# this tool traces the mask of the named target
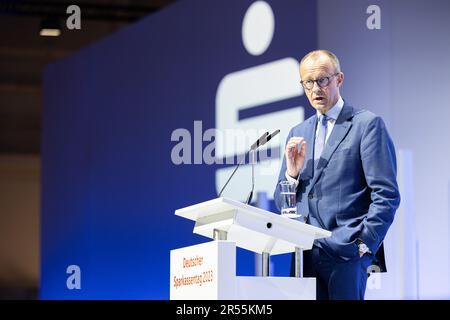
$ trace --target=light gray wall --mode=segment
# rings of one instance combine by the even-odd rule
[[[391,61],[390,21],[384,15],[384,11],[382,8],[382,30],[368,30],[366,26],[366,8],[371,4],[378,3],[373,1],[349,0],[318,0],[318,41],[319,47],[331,50],[339,57],[345,80],[341,95],[355,106],[368,109],[384,117],[385,121],[390,123],[391,113],[391,79],[390,75]]]
[[[358,107],[364,107],[382,116],[386,122],[398,151],[406,151],[411,155],[412,173],[408,180],[413,181],[412,195],[401,204],[408,208],[407,217],[415,217],[415,222],[393,227],[389,241],[395,241],[402,226],[404,232],[414,234],[418,244],[416,252],[410,252],[415,245],[407,244],[402,255],[417,256],[417,271],[414,275],[418,290],[418,299],[450,298],[450,276],[449,194],[448,189],[450,170],[450,127],[447,123],[450,118],[450,20],[450,2],[445,0],[397,0],[391,1],[335,0],[318,0],[319,26],[319,47],[334,51],[340,59],[346,78],[342,93],[343,97]],[[381,30],[368,30],[366,26],[366,9],[371,3],[381,7]],[[375,297],[402,298],[411,296],[388,283]],[[406,219],[396,219],[395,224],[401,224]],[[392,266],[391,270],[396,270],[398,266]]]
[[[394,13],[392,37],[394,63],[392,69],[393,87],[393,121],[396,125],[394,131],[400,148],[413,150],[415,164],[414,181],[415,206],[419,244],[420,298],[450,298],[449,258],[450,253],[449,236],[448,194],[447,189],[450,173],[450,127],[447,123],[450,116],[450,37],[450,2],[445,0],[421,1],[396,1],[392,4]]]

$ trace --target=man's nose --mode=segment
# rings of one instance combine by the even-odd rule
[[[316,93],[320,91],[322,88],[319,86],[317,81],[314,81],[313,84],[312,92]]]

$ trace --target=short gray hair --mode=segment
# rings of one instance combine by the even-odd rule
[[[303,57],[300,62],[300,67],[304,61],[309,58],[317,58],[321,55],[325,55],[330,59],[332,63],[335,68],[336,72],[341,72],[340,64],[339,60],[335,54],[327,50],[319,49],[320,50],[315,50],[310,52]]]

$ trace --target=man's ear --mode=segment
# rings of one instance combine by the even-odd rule
[[[339,88],[342,86],[344,79],[344,73],[342,72],[341,71],[337,77],[337,84]]]

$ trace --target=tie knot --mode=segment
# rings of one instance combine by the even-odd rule
[[[325,114],[323,114],[319,116],[319,122],[324,126],[328,125],[327,124],[328,119],[329,121],[329,117]]]

